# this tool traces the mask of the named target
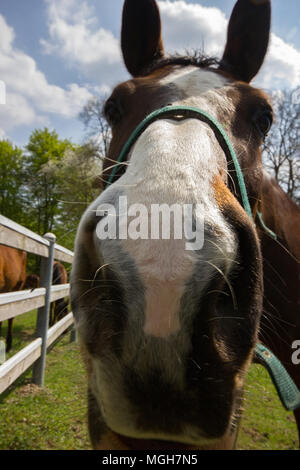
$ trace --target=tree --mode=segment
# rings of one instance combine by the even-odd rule
[[[101,174],[101,165],[99,161],[97,148],[90,142],[82,146],[74,145],[69,141],[60,139],[55,131],[45,129],[34,130],[24,153],[8,141],[0,141],[0,213],[5,216],[41,235],[51,231],[56,234],[57,242],[71,249],[74,249],[74,238],[82,215],[91,202],[96,198],[100,191],[98,180]],[[32,257],[29,264],[33,272],[38,272],[39,266],[39,258]]]
[[[59,192],[59,182],[48,169],[50,162],[55,163],[59,162],[63,157],[65,152],[68,148],[72,148],[72,143],[67,140],[60,140],[57,133],[46,128],[42,130],[36,130],[31,134],[28,145],[26,146],[27,152],[25,158],[25,178],[28,198],[28,203],[27,210],[31,220],[30,227],[33,231],[43,235],[47,232],[54,230],[56,217],[59,215],[59,204],[58,200]]]
[[[65,151],[63,157],[57,161],[51,160],[44,166],[43,171],[57,183],[57,203],[58,211],[55,220],[55,232],[60,243],[69,248],[73,249],[74,238],[81,218],[86,209],[99,193],[99,189],[97,189],[97,177],[101,172],[101,166],[97,157],[97,149],[90,143],[80,146],[68,147]]]
[[[103,110],[104,100],[97,97],[92,97],[84,107],[82,111],[79,115],[79,119],[83,122],[87,131],[87,136],[92,142],[92,144],[98,147],[97,156],[99,158],[102,160],[108,155],[108,151],[111,139],[111,131],[110,127],[103,114]]]
[[[273,126],[265,142],[264,151],[264,160],[267,167],[281,186],[296,202],[300,203],[300,103],[294,99],[296,90],[292,91],[286,91],[273,94],[273,106],[276,114],[276,118]]]
[[[17,222],[22,223],[24,216],[24,193],[23,170],[23,155],[22,150],[15,146],[9,140],[0,141],[0,214],[5,216]]]

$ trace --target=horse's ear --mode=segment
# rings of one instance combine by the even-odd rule
[[[161,36],[161,20],[159,10],[155,0],[125,0],[123,11],[122,29],[121,38],[121,45],[125,64],[130,74],[134,77],[142,75],[144,71],[154,60],[162,57],[164,52],[163,44]]]
[[[268,47],[270,34],[271,16],[271,4],[270,0],[238,0],[235,6],[229,22],[227,43],[220,68],[229,72],[235,77],[248,83],[253,79],[260,69],[263,63]]]

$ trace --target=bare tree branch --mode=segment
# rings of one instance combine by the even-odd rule
[[[276,120],[265,142],[263,153],[265,166],[269,169],[283,189],[298,203],[300,203],[300,103],[294,100],[295,90],[291,91],[285,91],[278,93],[273,93],[273,105],[276,115]]]
[[[105,100],[98,97],[92,97],[84,107],[80,114],[79,113],[79,118],[83,123],[86,129],[88,139],[92,141],[93,143],[98,149],[97,155],[99,159],[103,160],[108,155],[108,151],[111,139],[111,132],[110,127],[105,118],[103,114],[103,105]]]

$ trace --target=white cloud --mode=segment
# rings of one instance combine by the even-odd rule
[[[8,53],[11,51],[12,43],[15,37],[14,30],[9,26],[7,24],[3,16],[1,14],[0,17],[0,40],[1,50],[6,53]]]
[[[69,65],[79,69],[100,86],[107,88],[126,78],[120,52],[119,39],[114,37],[112,33],[98,26],[94,11],[88,4],[86,0],[44,0],[48,3],[49,27],[49,33],[50,39],[41,41],[45,52],[59,55],[68,61]],[[197,3],[187,3],[183,0],[159,0],[159,5],[162,18],[163,36],[166,52],[183,52],[187,50],[200,49],[213,56],[221,57],[224,51],[227,33],[228,20],[225,15],[220,9],[212,7],[205,7]],[[254,83],[265,88],[275,88],[296,87],[300,82],[300,51],[277,36],[273,33],[271,44],[265,64]]]
[[[46,54],[54,54],[68,61],[69,65],[78,68],[82,73],[100,83],[108,86],[108,81],[112,81],[114,76],[115,78],[124,77],[124,67],[122,62],[119,41],[110,31],[97,27],[93,9],[83,0],[45,0],[48,6],[48,18],[49,40],[42,39],[41,43]]]
[[[43,117],[38,115],[34,109],[30,104],[26,98],[17,93],[9,92],[11,93],[7,93],[6,104],[1,106],[0,111],[0,125],[3,130],[10,130],[20,125],[32,125],[30,124],[45,122]]]
[[[207,54],[221,56],[225,45],[227,29],[227,20],[225,15],[220,9],[211,7],[204,7],[198,4],[189,4],[184,1],[177,1],[173,2],[169,1],[159,1],[159,4],[162,18],[163,36],[165,44],[167,50],[178,51],[182,52],[185,49],[203,49]]]
[[[172,2],[169,0],[159,2],[162,17],[163,31],[163,35],[167,50],[176,51],[184,51],[184,49],[203,49],[208,54],[215,56],[221,57],[225,47],[227,32],[228,21],[222,11],[217,8],[204,7],[198,4],[189,4],[182,0]],[[293,45],[288,44],[276,35],[272,33],[270,47],[266,59],[265,64],[261,70],[255,82],[256,85],[267,89],[294,87],[300,85],[300,51],[296,49]]]
[[[52,113],[64,116],[69,118],[77,115],[91,95],[87,88],[81,87],[74,83],[67,85],[65,89],[54,85],[49,84],[45,76],[38,68],[34,59],[20,50],[14,48],[14,41],[15,35],[13,30],[6,22],[4,17],[0,15],[0,77],[6,85],[7,96],[6,97],[6,105],[1,105],[0,110],[0,125],[2,129],[1,134],[20,125],[36,125],[48,122],[48,114]]]
[[[294,46],[287,43],[273,33],[271,36],[270,47],[264,64],[257,80],[258,85],[268,89],[277,89],[294,88],[300,85],[300,51],[295,48]]]
[[[7,91],[7,106],[0,105],[0,137],[19,125],[49,124],[51,114],[71,118],[76,116],[91,95],[91,91],[100,94],[108,94],[114,85],[128,77],[122,60],[119,41],[112,32],[100,26],[94,10],[87,0],[44,0],[47,4],[48,22],[48,37],[41,40],[44,52],[62,60],[64,65],[74,69],[84,75],[89,85],[80,86],[74,82],[63,87],[49,83],[45,74],[40,71],[34,59],[14,46],[15,31],[0,14],[0,79],[6,83]],[[211,55],[222,56],[225,45],[228,21],[221,9],[205,7],[197,3],[187,3],[183,0],[160,0],[159,4],[162,17],[163,36],[167,52],[183,52],[187,49],[200,49]],[[272,40],[265,64],[254,83],[266,89],[276,89],[294,87],[300,85],[300,51],[272,33]]]
[[[0,127],[0,140],[3,140],[7,138],[7,136],[4,130]]]
[[[90,65],[102,61],[108,64],[118,62],[120,58],[119,43],[112,33],[102,28],[95,32],[90,31],[88,25],[84,22],[76,24],[68,24],[67,20],[57,17],[53,17],[49,29],[50,35],[53,41],[40,40],[45,52],[51,54],[55,53],[63,57],[74,61],[78,64]],[[49,9],[52,10],[52,4]]]

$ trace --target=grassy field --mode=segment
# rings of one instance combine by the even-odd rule
[[[53,347],[47,357],[46,381],[43,390],[30,383],[31,373],[30,371],[18,380],[11,389],[0,396],[0,449],[35,450],[78,450],[90,448],[87,432],[86,417],[86,389],[85,374],[81,361],[77,344],[69,342],[69,334],[67,334]],[[283,409],[272,384],[266,372],[262,367],[254,365],[251,369],[248,378],[246,390],[246,404],[238,444],[238,449],[288,450],[298,448],[298,441],[295,421],[292,413],[288,413]],[[16,319],[14,331],[14,352],[32,340],[35,321],[35,311]]]

